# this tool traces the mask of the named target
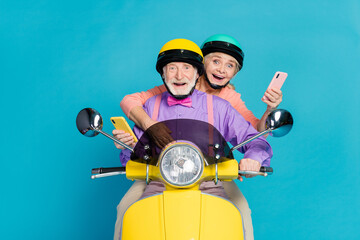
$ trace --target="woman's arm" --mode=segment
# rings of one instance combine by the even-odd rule
[[[149,116],[144,110],[143,108],[139,106],[134,106],[130,111],[128,118],[132,121],[139,127],[143,130],[145,131],[151,126],[156,123],[158,122],[156,121],[155,121],[151,118]]]
[[[252,112],[248,110],[241,98],[241,94],[232,89],[228,88],[223,88],[218,96],[226,100],[243,116],[245,120],[249,121],[254,128],[259,132],[265,130],[265,125],[266,119],[269,113],[281,103],[282,99],[282,93],[280,89],[273,88],[266,91],[262,100],[263,102],[267,104],[267,108],[260,120],[256,118]],[[268,98],[266,100],[265,96]]]
[[[256,129],[260,132],[265,130],[265,125],[266,119],[269,114],[272,110],[277,108],[278,106],[282,101],[282,91],[279,89],[275,88],[271,88],[266,91],[262,99],[263,102],[267,104],[267,108],[265,112],[260,120],[257,125]],[[264,97],[266,96],[267,98]]]
[[[159,86],[161,87],[156,87],[145,92],[130,95],[125,97],[125,101],[123,100],[120,105],[124,110],[124,106],[130,109],[130,111],[128,115],[129,119],[133,121],[137,126],[148,133],[157,146],[162,148],[170,142],[174,141],[171,136],[171,132],[165,125],[154,120],[148,115],[149,111],[149,103],[145,97],[154,96],[162,93],[158,91],[164,91],[167,89],[163,86]],[[129,139],[129,136],[121,132],[117,132],[114,129],[113,134],[116,135],[122,142],[126,141],[128,145],[134,144],[133,139]],[[143,98],[144,102],[144,108],[141,106],[135,106],[141,102]],[[115,144],[116,147],[121,149],[121,147]],[[129,107],[124,105],[134,105]],[[147,109],[146,111],[143,109]]]
[[[153,88],[145,92],[141,92],[132,94],[125,96],[121,102],[120,101],[120,106],[127,117],[143,130],[145,131],[146,129],[155,123],[157,122],[153,120],[148,116],[148,115],[143,109],[142,107],[148,99],[154,96],[166,91],[166,86],[162,85]]]

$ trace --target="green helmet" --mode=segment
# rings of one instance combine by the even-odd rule
[[[205,40],[201,47],[204,57],[208,54],[210,53],[217,52],[221,52],[229,55],[233,57],[238,61],[239,65],[239,70],[242,68],[243,64],[244,54],[238,41],[234,38],[228,35],[222,34],[217,34],[210,37]]]

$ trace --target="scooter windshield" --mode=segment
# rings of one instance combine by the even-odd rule
[[[160,130],[158,131],[170,129],[171,133],[171,136],[174,141],[185,141],[193,144],[201,150],[205,158],[206,165],[214,164],[216,160],[215,156],[219,154],[220,158],[218,162],[225,161],[229,159],[233,159],[233,156],[229,146],[220,132],[211,124],[202,121],[189,119],[176,119],[172,120],[169,120],[157,123],[155,127],[151,127]],[[156,145],[149,131],[145,131],[135,146],[131,159],[138,162],[148,163],[152,165],[156,165],[162,149]]]

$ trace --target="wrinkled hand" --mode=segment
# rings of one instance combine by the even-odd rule
[[[263,96],[262,101],[268,105],[268,109],[270,110],[271,109],[277,108],[278,106],[282,101],[282,97],[283,95],[281,90],[277,88],[270,88],[272,89],[267,89]]]
[[[257,161],[249,158],[245,158],[241,160],[239,164],[239,170],[246,171],[260,171],[261,163]],[[238,179],[241,181],[243,181],[243,175],[240,175],[239,173]],[[252,175],[245,175],[246,178],[255,177]]]
[[[133,149],[135,145],[135,141],[134,138],[130,134],[125,132],[126,131],[114,129],[112,132],[112,133],[114,137],[127,145],[131,146]],[[122,150],[125,149],[125,148],[115,142],[114,143],[116,147],[117,148]]]
[[[166,146],[169,143],[174,141],[174,139],[170,136],[171,132],[165,124],[161,123],[158,123],[151,126],[147,129],[147,132],[158,147],[162,148]]]

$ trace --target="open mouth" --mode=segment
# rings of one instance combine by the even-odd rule
[[[218,75],[212,74],[213,78],[218,81],[222,81],[225,77],[220,76]]]
[[[186,83],[173,83],[175,86],[180,87],[186,85]]]

